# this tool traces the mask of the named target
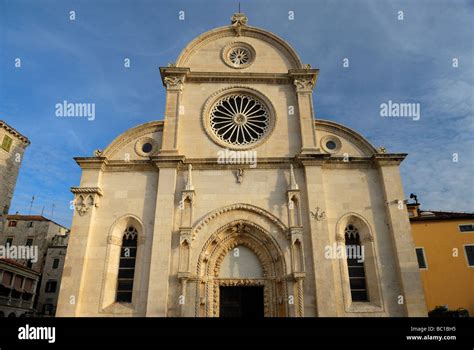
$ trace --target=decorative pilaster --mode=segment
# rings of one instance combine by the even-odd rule
[[[171,233],[175,230],[174,224],[177,204],[175,199],[178,168],[184,160],[184,157],[176,155],[165,156],[161,155],[151,158],[159,169],[159,176],[156,199],[155,217],[151,250],[151,256],[148,286],[147,307],[146,316],[153,317],[166,317],[168,314],[169,282],[169,278],[171,262],[171,253],[172,237]]]
[[[306,183],[306,188],[307,208],[316,208],[315,216],[312,214],[305,218],[305,222],[309,223],[308,231],[310,237],[304,237],[311,243],[308,250],[312,253],[313,260],[307,263],[312,263],[312,278],[315,282],[316,305],[317,315],[324,317],[332,317],[337,316],[337,303],[336,292],[333,268],[333,260],[325,258],[325,248],[333,243],[328,225],[328,220],[322,219],[318,221],[318,217],[323,218],[321,213],[327,212],[325,202],[324,185],[322,164],[312,159],[307,161],[303,156],[301,162],[305,173]],[[320,215],[317,215],[318,211]]]
[[[181,214],[179,233],[179,253],[178,276],[181,291],[178,300],[179,312],[181,316],[185,316],[184,314],[186,299],[187,282],[191,275],[189,270],[190,260],[190,252],[192,240],[191,229],[193,218],[193,211],[195,195],[194,187],[192,181],[192,165],[189,163],[188,168],[187,179],[185,188],[182,192],[179,207]]]
[[[289,227],[301,227],[302,225],[301,213],[300,202],[300,191],[295,179],[293,165],[290,165],[290,183],[288,187],[287,193],[288,205],[288,211],[289,219],[288,217]]]
[[[318,69],[311,69],[308,65],[303,69],[293,69],[289,71],[289,75],[292,77],[297,97],[299,116],[300,129],[302,146],[301,153],[317,153],[316,132],[314,122],[314,111],[312,97],[312,93],[315,86],[319,71]]]
[[[103,167],[107,161],[105,158],[85,158],[81,159],[75,158],[82,169],[88,169],[88,175],[86,179],[83,175],[80,187],[72,187],[71,190],[75,197],[73,203],[75,211],[78,215],[74,215],[71,228],[71,234],[69,240],[70,247],[76,247],[73,250],[69,249],[64,264],[64,271],[69,271],[69,273],[63,275],[58,300],[56,315],[61,316],[75,316],[81,314],[81,309],[85,306],[88,301],[88,286],[86,286],[88,266],[91,262],[89,251],[95,233],[98,229],[95,224],[97,216],[100,212],[98,210],[100,198],[104,195],[100,187]],[[70,302],[74,299],[74,303]]]
[[[419,271],[411,229],[406,207],[405,205],[399,207],[399,203],[405,198],[402,185],[399,168],[399,164],[401,160],[396,161],[396,155],[384,154],[378,154],[374,156],[374,160],[378,167],[379,175],[384,192],[387,222],[390,230],[390,234],[395,252],[395,256],[398,276],[400,280],[401,290],[407,317],[426,317],[427,312],[423,287]]]
[[[295,308],[295,316],[300,317],[304,316],[303,312],[304,308],[304,296],[303,283],[305,275],[305,268],[303,242],[303,231],[301,213],[301,207],[300,190],[295,177],[293,165],[290,165],[290,181],[287,192],[288,202],[289,228],[288,237],[291,243],[290,250],[292,274],[294,281],[296,297],[295,298],[296,303]]]
[[[167,92],[166,97],[165,116],[162,146],[159,154],[178,154],[179,127],[180,119],[185,113],[185,110],[181,100],[186,78],[189,72],[189,68],[184,68],[171,66],[160,68],[163,84],[166,88]]]

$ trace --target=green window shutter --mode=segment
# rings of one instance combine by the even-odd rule
[[[2,143],[2,147],[5,151],[9,152],[11,148],[12,142],[13,140],[8,135],[4,135],[3,141]]]

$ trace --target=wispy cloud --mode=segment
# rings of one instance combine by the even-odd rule
[[[348,0],[306,1],[242,0],[242,7],[249,17],[249,24],[262,27],[281,36],[297,49],[304,62],[321,69],[314,97],[317,117],[336,121],[357,130],[376,146],[385,145],[389,151],[410,153],[401,166],[406,193],[416,192],[425,207],[446,210],[473,210],[473,106],[472,93],[474,86],[472,1],[402,1]],[[69,187],[79,184],[80,169],[71,158],[90,155],[95,148],[103,148],[122,132],[140,123],[163,118],[165,97],[158,68],[174,61],[187,43],[202,32],[228,23],[237,5],[217,0],[152,1],[148,0],[115,2],[37,1],[4,2],[0,20],[0,105],[0,117],[31,138],[32,144],[27,150],[16,189],[12,210],[27,211],[33,193],[36,198],[33,210],[50,212],[55,203],[55,215],[62,224],[70,225],[71,217]],[[420,121],[383,119],[379,114],[379,104],[389,100],[421,103],[422,115]],[[55,118],[54,105],[63,101],[96,103],[96,120],[92,121]],[[76,22],[69,21],[68,14],[71,7],[77,11]],[[22,69],[13,68],[14,57],[22,57]],[[342,58],[350,58],[350,68],[342,68]],[[187,20],[179,21],[179,10],[185,10]],[[452,58],[459,58],[459,68],[452,67]],[[131,58],[131,68],[125,68],[122,61]],[[398,10],[404,11],[404,21],[397,20]],[[458,163],[452,161],[453,152],[459,155]],[[294,21],[288,18],[288,11],[294,11]]]

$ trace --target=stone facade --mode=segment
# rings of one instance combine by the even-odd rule
[[[42,271],[41,285],[39,291],[37,310],[42,314],[47,315],[53,315],[55,314],[57,302],[59,294],[59,288],[64,267],[65,258],[67,250],[69,237],[69,231],[65,234],[58,234],[54,236],[47,250]],[[56,288],[52,289],[48,286],[56,284]]]
[[[119,136],[103,151],[97,150],[94,157],[75,158],[83,171],[80,186],[71,188],[75,198],[75,211],[58,304],[58,316],[159,316],[220,317],[221,293],[224,287],[252,286],[262,288],[264,315],[280,317],[323,316],[426,316],[426,307],[404,201],[399,165],[406,154],[391,154],[377,150],[353,130],[330,121],[315,120],[312,97],[319,71],[303,64],[294,50],[282,39],[271,33],[248,25],[244,14],[235,14],[231,25],[206,32],[188,44],[175,63],[160,69],[166,93],[165,119],[138,126]],[[345,229],[357,227],[357,236],[365,252],[364,266],[366,299],[356,301],[347,259],[328,259],[327,249],[345,246]],[[131,300],[124,302],[118,297],[132,287]],[[136,255],[126,261],[124,255],[131,244]],[[134,274],[123,270],[135,262]]]
[[[40,277],[39,273],[16,262],[11,260],[2,258],[0,261],[0,317],[22,317],[31,316],[35,314],[36,291]]]
[[[21,163],[22,161],[24,152],[30,143],[28,139],[6,123],[0,120],[0,177],[1,181],[0,190],[0,230],[1,230],[6,216],[8,214]]]
[[[14,259],[16,263],[37,272],[41,278],[35,289],[37,296],[37,302],[34,307],[39,314],[43,313],[45,303],[51,304],[54,311],[59,291],[60,279],[63,267],[65,253],[67,245],[69,229],[57,223],[42,216],[34,215],[7,215],[3,232],[0,232],[0,245],[6,247],[10,246],[20,249],[20,247],[31,246],[38,250],[36,252],[37,256],[36,259]],[[54,290],[46,291],[46,283],[49,281],[56,281],[56,286]],[[52,265],[55,258],[60,258],[60,264],[57,269],[52,269]]]

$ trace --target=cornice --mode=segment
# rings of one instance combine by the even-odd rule
[[[102,155],[109,158],[113,156],[116,151],[120,149],[126,144],[132,140],[136,139],[149,133],[151,133],[163,131],[164,123],[163,119],[158,121],[153,121],[149,122],[139,125],[127,130],[123,133],[118,136],[103,150]]]
[[[187,171],[188,164],[192,164],[194,170],[236,170],[242,168],[252,170],[251,164],[244,163],[228,164],[218,164],[218,158],[187,158],[182,155],[161,155],[151,157],[146,160],[133,160],[129,161],[117,160],[108,160],[104,157],[74,158],[82,169],[99,169],[102,171],[120,171],[124,172],[129,171],[153,171],[157,168],[176,168],[181,171]],[[257,160],[257,167],[254,169],[287,169],[290,164],[302,166],[322,166],[327,169],[336,168],[372,168],[377,166],[390,165],[399,165],[405,158],[408,154],[378,154],[368,157],[351,157],[347,158],[323,153],[315,154],[299,154],[294,157],[259,157]]]
[[[292,84],[293,82],[292,78],[286,73],[267,73],[235,72],[191,72],[187,77],[187,82],[194,83],[238,83],[236,84],[250,83],[283,84]]]
[[[404,153],[379,153],[374,155],[373,154],[372,159],[376,164],[380,166],[389,165],[400,165],[401,162],[405,159],[408,154]]]
[[[279,49],[279,51],[285,55],[293,67],[298,68],[304,67],[296,51],[284,40],[278,36],[270,32],[251,26],[245,25],[240,28],[239,37],[250,37],[262,40]],[[231,25],[216,28],[202,34],[190,42],[181,52],[176,62],[176,66],[180,67],[187,66],[192,55],[202,47],[210,42],[220,38],[227,37],[236,38],[235,27]]]
[[[185,156],[177,154],[176,155],[172,154],[174,155],[162,155],[154,156],[150,157],[150,160],[156,167],[161,168],[176,168],[180,165],[184,163],[185,159]]]
[[[105,157],[77,157],[73,158],[76,162],[81,168],[82,169],[99,169],[103,171],[108,163],[108,159]]]
[[[100,196],[104,195],[103,194],[103,192],[100,187],[71,187],[70,190],[72,193],[77,194],[97,194]]]
[[[377,154],[378,152],[364,137],[357,132],[343,125],[336,123],[332,121],[320,119],[315,119],[315,124],[316,130],[326,131],[327,132],[332,133],[351,142],[361,149],[365,153],[368,155]]]
[[[4,129],[10,134],[16,137],[17,138],[27,146],[30,144],[30,140],[15,129],[9,125],[5,122],[1,120],[0,121],[0,127]]]

